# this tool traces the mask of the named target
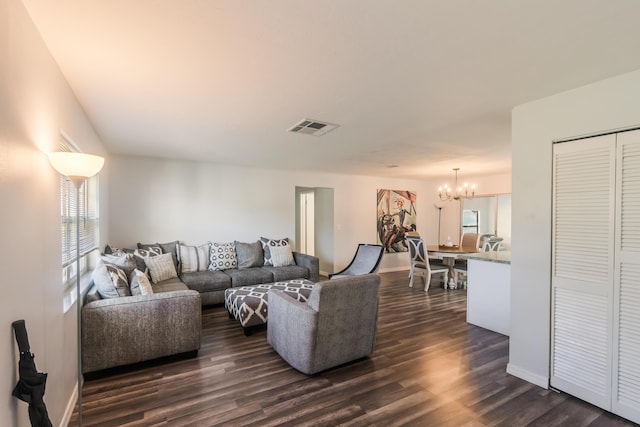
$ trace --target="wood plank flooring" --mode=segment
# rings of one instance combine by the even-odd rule
[[[195,358],[149,363],[85,382],[83,389],[83,426],[427,426],[630,426],[634,424],[567,395],[538,387],[505,373],[508,356],[508,337],[465,323],[466,292],[462,290],[446,291],[434,285],[427,294],[419,288],[408,289],[407,271],[381,274],[382,280],[377,342],[373,356],[312,376],[306,376],[289,367],[266,343],[266,331],[259,331],[246,338],[237,322],[229,319],[223,307],[206,308],[203,312],[203,346]]]

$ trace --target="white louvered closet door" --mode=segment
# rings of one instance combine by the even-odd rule
[[[640,131],[632,131],[618,134],[617,147],[616,247],[615,256],[614,350],[613,365],[614,380],[612,394],[612,411],[640,424]]]
[[[553,148],[553,216],[552,285],[552,338],[551,385],[557,388],[607,410],[611,408],[613,324],[613,303],[615,204],[615,134],[587,139],[556,144]]]

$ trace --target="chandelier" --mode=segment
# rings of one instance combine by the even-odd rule
[[[476,185],[474,183],[470,186],[466,183],[461,187],[458,186],[458,172],[460,168],[453,168],[455,175],[455,191],[447,184],[445,184],[438,189],[438,193],[440,200],[449,201],[455,200],[459,200],[463,198],[471,198],[475,196]]]

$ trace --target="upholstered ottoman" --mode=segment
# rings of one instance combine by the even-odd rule
[[[234,318],[239,321],[244,330],[245,335],[251,335],[251,328],[260,325],[266,324],[267,320],[268,304],[267,296],[270,289],[276,289],[281,290],[298,301],[307,301],[315,282],[304,279],[295,279],[290,280],[251,286],[232,288],[225,289],[225,308],[228,310],[230,318]]]

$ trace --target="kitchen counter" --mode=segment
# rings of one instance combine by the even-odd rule
[[[498,263],[510,264],[510,251],[488,251],[486,252],[479,252],[477,253],[460,255],[458,259],[473,259],[477,260],[493,262]]]
[[[467,260],[467,322],[509,336],[510,322],[510,251],[494,251],[463,255]]]

